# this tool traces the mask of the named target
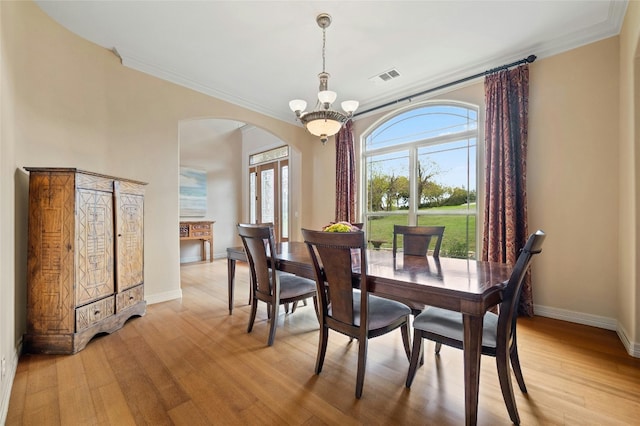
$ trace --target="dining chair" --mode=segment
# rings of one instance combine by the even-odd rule
[[[318,298],[318,311],[320,323],[320,331],[315,373],[320,374],[324,361],[328,342],[329,330],[333,330],[358,341],[358,358],[355,397],[360,398],[362,394],[366,365],[368,340],[400,328],[407,359],[410,359],[409,316],[411,311],[407,306],[399,302],[375,296],[368,293],[367,276],[366,241],[363,231],[341,233],[317,231],[302,229],[302,234],[309,251],[315,273]]]
[[[524,278],[535,255],[541,253],[543,241],[547,235],[539,229],[529,237],[518,258],[508,281],[505,282],[498,314],[486,312],[483,319],[482,354],[495,357],[500,385],[505,403],[511,419],[515,424],[519,424],[519,418],[513,392],[509,364],[509,360],[521,392],[527,393],[518,356],[516,336],[517,311]],[[463,318],[462,313],[434,307],[430,307],[413,319],[414,337],[411,360],[405,387],[410,387],[414,378],[423,349],[423,338],[436,342],[435,353],[439,354],[442,344],[463,350]]]
[[[433,250],[432,255],[435,260],[439,259],[440,250],[445,229],[445,226],[416,226],[394,225],[392,249],[393,251],[393,262],[395,268],[398,249],[398,241],[400,236],[402,236],[403,242],[403,249],[402,253],[405,259],[405,263],[418,260],[411,257],[426,257],[433,239],[435,245]],[[398,298],[393,299],[400,301],[408,305],[411,309],[414,316],[418,315],[427,307],[423,304]]]
[[[433,257],[439,257],[445,226],[416,226],[394,225],[393,236],[393,243],[392,247],[394,260],[398,250],[398,244],[399,236],[403,237],[403,255],[426,256],[428,252],[432,239],[436,242],[432,254]]]
[[[268,316],[271,322],[268,340],[269,347],[274,343],[280,305],[292,303],[311,297],[316,301],[316,285],[313,280],[278,271],[273,262],[277,262],[273,226],[262,224],[238,224],[237,229],[243,243],[250,268],[251,296],[251,312],[247,332],[251,332],[254,324],[257,311],[258,301],[262,301],[267,304]]]

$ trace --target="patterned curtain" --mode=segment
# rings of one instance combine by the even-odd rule
[[[355,178],[355,157],[353,133],[351,120],[348,120],[335,137],[336,145],[336,199],[335,222],[343,221],[352,223],[356,221],[355,212],[356,183]]]
[[[515,265],[520,250],[524,245],[528,236],[526,180],[527,131],[528,125],[528,92],[529,70],[527,63],[511,70],[500,71],[485,78],[485,103],[486,107],[485,136],[486,171],[485,212],[483,239],[482,260],[505,263]],[[523,287],[519,309],[520,314],[533,316],[532,292],[530,274],[527,274]]]

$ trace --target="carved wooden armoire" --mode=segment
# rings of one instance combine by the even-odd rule
[[[131,316],[143,316],[145,311],[143,268],[143,204],[145,183],[88,172],[72,168],[45,168],[25,167],[30,172],[29,191],[27,296],[27,332],[24,337],[24,349],[31,353],[71,354],[82,350],[95,334],[112,332],[122,327]]]

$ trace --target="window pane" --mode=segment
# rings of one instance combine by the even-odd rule
[[[371,150],[400,144],[413,142],[477,129],[477,112],[472,109],[448,105],[440,105],[413,109],[390,119],[375,130],[365,139],[366,150]]]
[[[418,164],[417,177],[418,193],[420,197],[419,210],[433,208],[451,210],[469,210],[471,202],[475,212],[476,190],[475,139],[465,140],[418,148]]]
[[[409,184],[409,151],[400,151],[389,154],[368,157],[366,166],[367,174],[367,198],[368,202],[367,209],[370,212],[404,210],[408,209],[410,199]]]
[[[392,214],[394,215],[376,216],[368,216],[365,229],[370,248],[385,249],[392,249],[393,228],[395,224],[402,225],[408,225],[408,214]]]
[[[274,193],[274,169],[269,169],[261,172],[261,195],[262,193],[261,201],[261,221],[265,223],[269,222],[274,223]]]
[[[289,222],[288,221],[288,166],[283,166],[281,169],[281,192],[282,208],[281,212],[282,218],[281,234],[283,239],[287,239],[288,237]]]
[[[440,255],[444,257],[475,258],[476,242],[476,215],[430,215],[418,215],[418,225],[427,226],[445,226],[444,236],[442,242]]]
[[[255,165],[261,163],[272,161],[277,159],[284,158],[288,156],[288,146],[284,146],[249,156],[249,165]]]
[[[249,187],[250,197],[250,223],[256,223],[256,175],[255,171],[250,173],[249,183],[250,189]]]

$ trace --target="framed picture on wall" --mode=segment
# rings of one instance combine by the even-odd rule
[[[180,168],[180,216],[191,217],[202,217],[206,215],[207,209],[207,198],[206,175],[206,171],[182,166]]]

